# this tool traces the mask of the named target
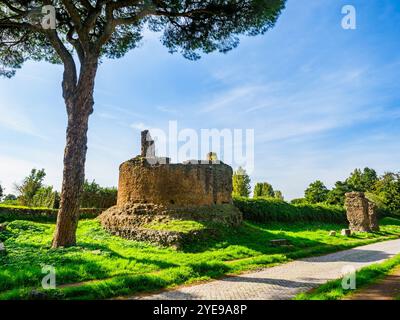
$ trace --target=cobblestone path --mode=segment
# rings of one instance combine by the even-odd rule
[[[400,239],[372,244],[318,257],[307,258],[291,262],[259,271],[221,279],[205,283],[189,286],[183,286],[176,289],[165,291],[155,294],[136,296],[131,297],[128,299],[156,299],[201,300],[208,299],[213,300],[226,299],[231,300],[248,299],[252,300],[285,299],[290,299],[300,292],[308,290],[330,280],[340,278],[344,267],[353,266],[358,269],[371,264],[383,261],[399,253],[400,253]]]

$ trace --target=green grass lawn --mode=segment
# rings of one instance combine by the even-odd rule
[[[388,275],[394,268],[400,265],[400,254],[382,263],[377,263],[361,269],[356,274],[356,280],[357,290],[346,290],[342,288],[342,279],[333,280],[326,283],[315,289],[305,293],[298,294],[294,299],[297,300],[339,300],[358,292],[367,286],[376,282]],[[399,297],[396,299],[400,299],[400,295]]]
[[[162,223],[153,221],[152,223],[143,226],[144,228],[156,230],[173,231],[184,233],[188,233],[188,232],[204,230],[206,228],[206,224],[191,220],[169,220],[171,221],[164,222]]]
[[[210,238],[207,242],[193,244],[178,251],[171,248],[163,248],[140,242],[126,240],[110,235],[102,229],[97,220],[81,220],[79,224],[76,247],[54,250],[50,248],[54,224],[25,221],[13,221],[8,224],[7,231],[0,236],[5,243],[8,255],[0,255],[0,299],[29,298],[32,290],[40,291],[43,275],[41,271],[42,265],[51,265],[56,268],[57,282],[57,290],[46,290],[47,298],[86,299],[108,298],[174,286],[180,284],[220,277],[226,274],[238,273],[247,270],[279,264],[293,259],[336,251],[387,239],[397,238],[400,234],[400,220],[389,218],[381,220],[382,232],[374,234],[357,234],[347,238],[339,235],[334,237],[328,235],[330,230],[339,231],[344,225],[320,223],[260,224],[245,222],[243,226],[237,229],[224,230],[221,240]],[[294,246],[287,247],[273,247],[269,245],[269,239],[288,238]]]

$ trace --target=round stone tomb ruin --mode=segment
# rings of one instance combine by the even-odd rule
[[[231,167],[217,160],[214,153],[210,153],[207,160],[193,160],[182,163],[171,163],[169,158],[155,156],[155,145],[147,129],[141,135],[141,154],[121,164],[119,170],[119,179],[117,204],[101,214],[99,218],[104,228],[111,233],[128,239],[148,241],[163,245],[169,245],[179,246],[187,240],[191,240],[213,232],[213,226],[220,228],[225,228],[237,226],[242,222],[242,214],[232,203],[232,176],[233,172]],[[203,229],[185,232],[170,230],[161,226],[173,225],[177,221],[194,221],[204,225]]]

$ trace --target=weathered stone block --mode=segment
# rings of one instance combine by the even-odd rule
[[[273,246],[285,246],[290,245],[290,241],[286,239],[272,239],[274,240],[270,240],[270,244]]]
[[[341,231],[341,235],[344,236],[350,236],[351,234],[351,230],[349,229],[342,229]]]
[[[345,205],[347,212],[347,218],[349,222],[349,227],[351,231],[356,232],[371,232],[370,225],[370,220],[368,210],[368,201],[365,197],[364,193],[360,192],[351,192],[346,194]]]

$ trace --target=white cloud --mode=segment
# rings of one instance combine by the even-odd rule
[[[216,96],[202,103],[198,108],[201,113],[205,113],[223,109],[231,109],[247,103],[250,101],[262,96],[266,93],[268,87],[261,85],[249,85],[245,86],[238,86],[223,92]]]
[[[40,134],[37,129],[32,122],[20,108],[6,101],[2,101],[0,105],[0,115],[1,113],[0,122],[0,126],[10,130],[44,139],[46,139],[46,137]]]

